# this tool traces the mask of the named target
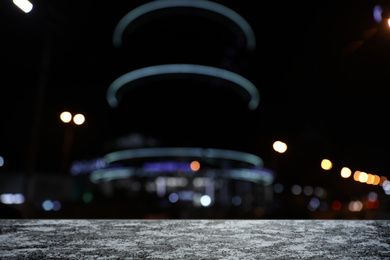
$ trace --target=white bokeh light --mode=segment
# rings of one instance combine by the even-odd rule
[[[211,200],[210,196],[206,195],[204,195],[200,198],[200,202],[202,206],[207,207],[211,204]]]

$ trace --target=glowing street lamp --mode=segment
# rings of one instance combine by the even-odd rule
[[[80,114],[76,114],[73,118],[73,122],[77,125],[81,125],[85,122],[85,118],[84,115]]]
[[[341,177],[345,178],[349,178],[352,174],[352,171],[347,167],[343,167],[341,171]]]
[[[65,123],[69,123],[72,119],[72,114],[70,112],[66,111],[65,111],[61,113],[60,116],[61,121]]]
[[[65,111],[61,113],[60,116],[61,121],[65,123],[70,123],[68,122],[72,121],[72,114],[70,112],[66,111]],[[76,114],[73,118],[73,122],[77,125],[82,125],[85,121],[85,116],[82,114]]]
[[[287,146],[284,142],[278,141],[277,141],[273,143],[273,148],[276,152],[281,153],[282,153],[286,152],[287,148]]]
[[[13,0],[13,3],[23,11],[26,13],[28,13],[33,9],[33,5],[27,0]]]
[[[331,161],[327,159],[323,159],[321,162],[321,168],[325,170],[330,170],[332,167],[332,163]]]
[[[363,183],[367,182],[368,178],[368,174],[364,172],[360,172],[360,174],[358,180],[359,182]]]
[[[63,151],[61,164],[60,168],[61,174],[64,174],[67,165],[74,136],[74,127],[66,127],[63,146]],[[65,111],[60,114],[60,118],[62,122],[67,124],[71,122],[73,118],[73,123],[76,125],[82,125],[85,121],[85,116],[81,114],[77,114],[73,116],[70,112],[66,111]]]

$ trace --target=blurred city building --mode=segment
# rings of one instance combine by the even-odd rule
[[[367,158],[374,149],[361,149],[368,141],[357,142],[364,132],[372,131],[371,124],[360,124],[361,114],[375,122],[384,122],[379,113],[367,113],[365,91],[353,92],[358,101],[347,95],[354,86],[341,90],[339,85],[329,86],[333,76],[338,81],[338,74],[356,75],[352,68],[374,63],[368,54],[375,34],[383,36],[384,10],[376,4],[370,17],[377,26],[363,31],[364,40],[353,42],[341,50],[342,59],[326,48],[328,39],[338,38],[331,31],[310,37],[321,42],[305,52],[317,48],[326,50],[309,62],[284,57],[285,53],[292,56],[300,42],[285,40],[306,38],[296,26],[284,31],[286,20],[277,30],[265,28],[263,19],[255,33],[245,16],[220,1],[166,0],[144,2],[121,13],[122,18],[96,26],[90,26],[76,35],[68,33],[80,25],[75,20],[69,28],[61,25],[66,19],[56,15],[53,9],[36,8],[38,12],[50,14],[38,21],[45,24],[45,44],[36,102],[37,115],[33,122],[31,150],[19,152],[19,145],[6,152],[15,154],[11,164],[18,165],[23,154],[30,156],[26,172],[6,170],[10,157],[0,155],[0,187],[1,217],[22,217],[41,218],[340,218],[356,218],[363,219],[388,218],[390,185],[386,177],[386,168]],[[78,103],[68,110],[77,115],[87,110],[81,121],[73,121],[71,112],[65,120],[53,123],[53,113],[71,102]],[[47,93],[57,97],[43,102],[44,87],[51,79],[55,87],[46,89]],[[259,89],[266,80],[278,82],[262,89],[267,98],[260,98]],[[88,58],[76,57],[79,44],[89,46],[82,50]],[[374,136],[387,136],[383,127],[369,133]],[[103,29],[111,31],[112,39],[105,35],[93,38],[92,34],[100,34]],[[365,50],[362,61],[352,55],[359,49]],[[68,42],[62,35],[72,35],[72,48],[66,50]],[[91,85],[80,96],[76,91],[90,81]],[[290,14],[304,25],[312,21]],[[104,42],[93,47],[88,37]],[[43,117],[46,121],[45,131],[38,132]],[[359,74],[369,77],[378,73],[369,70]],[[105,89],[94,88],[100,77]],[[343,68],[328,77],[332,67]],[[387,160],[386,153],[378,153],[380,161]],[[262,49],[260,55],[253,56],[258,44]],[[70,88],[74,81],[73,92],[54,92]],[[252,59],[256,62],[268,58],[254,69]],[[382,140],[380,149],[386,151],[386,138]],[[312,86],[325,89],[318,95]],[[372,84],[373,91],[380,91],[379,84]],[[367,165],[373,172],[366,172],[361,165]],[[49,103],[52,108],[39,115]],[[358,112],[352,116],[347,113],[354,109]],[[21,143],[25,143],[23,135],[18,134]],[[35,11],[30,4],[25,11]],[[56,45],[61,51],[51,53]],[[99,64],[87,71],[91,63]],[[285,5],[284,13],[292,13]],[[310,112],[317,108],[315,118]],[[51,57],[55,66],[49,67]],[[60,94],[65,101],[58,102]],[[110,50],[100,51],[103,46]],[[267,112],[258,112],[267,107]],[[84,78],[83,83],[75,83]]]

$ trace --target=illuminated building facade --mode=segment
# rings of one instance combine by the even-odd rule
[[[266,208],[272,201],[272,183],[275,176],[273,172],[264,168],[262,159],[254,154],[227,149],[192,147],[150,146],[127,149],[119,142],[117,146],[122,146],[118,151],[114,149],[103,157],[93,170],[86,166],[91,182],[95,184],[99,193],[106,199],[115,199],[119,201],[131,201],[135,211],[144,211],[143,217],[147,216],[187,218],[206,217],[264,217]],[[107,102],[116,111],[124,110],[128,95],[133,94],[135,88],[147,88],[151,84],[178,80],[185,83],[198,82],[203,85],[217,84],[235,91],[247,105],[249,111],[257,109],[260,101],[259,93],[255,85],[237,72],[220,65],[198,64],[189,59],[180,63],[159,64],[145,51],[146,60],[151,64],[126,73],[114,80],[107,90]],[[209,1],[182,1],[170,0],[168,1],[153,1],[140,6],[127,13],[118,23],[114,31],[113,42],[117,50],[126,52],[126,44],[135,30],[140,30],[140,24],[158,20],[162,17],[179,14],[192,16],[196,19],[207,19],[211,17],[227,27],[234,35],[241,51],[252,52],[256,45],[254,33],[244,18],[234,11],[222,5]],[[82,164],[73,163],[73,175],[81,174]],[[133,207],[128,204],[124,202],[121,207]],[[147,205],[140,206],[143,202]],[[205,57],[211,54],[207,52]]]

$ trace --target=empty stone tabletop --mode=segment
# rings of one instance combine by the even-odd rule
[[[390,259],[390,221],[384,220],[242,220],[0,220],[0,259]]]

